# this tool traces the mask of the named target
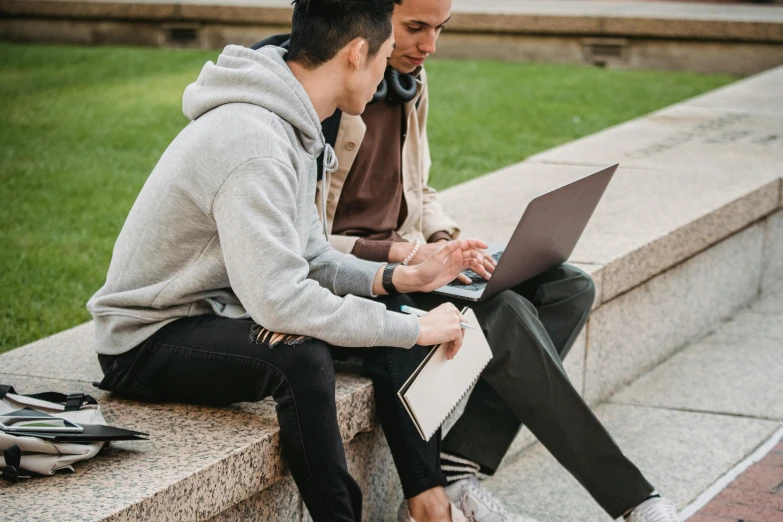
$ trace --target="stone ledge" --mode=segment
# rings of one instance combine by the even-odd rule
[[[553,2],[531,1],[507,2],[483,2],[478,7],[474,2],[457,2],[454,6],[454,14],[448,29],[454,32],[535,35],[571,35],[642,38],[647,37],[692,40],[783,42],[783,13],[775,7],[683,5],[667,3],[652,3],[643,7],[635,2]],[[122,2],[114,0],[0,0],[0,12],[7,16],[103,19],[108,20],[169,20],[190,22],[289,25],[291,9],[288,2],[271,1],[211,0]]]
[[[674,170],[658,171],[620,167],[570,259],[593,276],[599,287],[596,307],[633,288],[773,212],[779,207],[780,178],[761,172],[737,176],[731,171],[719,172]],[[513,232],[526,205],[533,197],[595,171],[595,167],[549,164],[521,163],[444,191],[441,201],[448,213],[462,224],[465,236],[486,238],[490,241],[505,242]]]
[[[783,66],[772,69],[706,93],[685,102],[686,106],[742,111],[747,112],[760,112],[774,114],[783,114],[783,105],[780,94],[783,90]],[[783,7],[779,8],[783,11]]]
[[[179,7],[177,3],[163,2],[155,4],[151,3],[76,1],[50,0],[0,0],[0,14],[4,17],[24,17],[57,18],[119,20],[162,21],[178,18]]]
[[[555,15],[536,12],[522,15],[510,14],[461,13],[456,12],[449,24],[449,31],[473,33],[489,33],[531,35],[574,35],[602,37],[662,38],[684,40],[783,42],[783,31],[779,24],[768,20],[758,21],[715,20],[703,19],[678,19],[674,17],[622,17],[614,15],[593,16],[577,15]]]
[[[223,408],[213,408],[174,404],[143,404],[119,399],[92,387],[90,382],[101,379],[101,372],[92,348],[93,324],[87,323],[2,355],[1,383],[14,385],[20,393],[54,391],[90,393],[98,399],[110,424],[150,433],[150,441],[115,443],[107,453],[77,465],[77,476],[59,475],[13,485],[0,481],[0,509],[4,520],[21,522],[78,520],[82,521],[181,520],[202,520],[214,516],[280,481],[287,473],[280,454],[279,433],[273,402],[269,399],[256,403],[243,403]],[[372,385],[369,380],[348,374],[340,374],[337,381],[336,398],[341,435],[346,443],[362,432],[370,431],[375,427]],[[24,499],[50,497],[53,490],[57,491],[57,513],[42,509],[30,512]],[[203,502],[206,491],[211,502]]]

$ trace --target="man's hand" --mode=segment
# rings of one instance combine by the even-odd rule
[[[436,242],[425,244],[420,244],[419,249],[415,255],[409,262],[410,266],[421,264],[428,259],[443,246],[449,241],[445,239],[442,239]],[[414,244],[405,242],[396,242],[393,246],[390,252],[389,259],[390,262],[403,262],[413,250]],[[491,274],[494,273],[497,262],[490,256],[485,256],[483,265],[486,271]],[[462,274],[457,277],[464,283],[470,283],[470,278]]]
[[[480,240],[472,239],[460,239],[446,242],[422,263],[416,266],[398,267],[394,273],[393,283],[400,292],[430,292],[454,280],[466,269],[471,269],[485,279],[490,279],[494,264],[487,264],[486,258],[490,257],[482,251],[489,246]],[[463,276],[459,280],[470,279]],[[490,266],[490,271],[485,267]]]
[[[444,303],[423,316],[419,318],[420,324],[420,333],[416,343],[423,346],[429,346],[439,344],[446,344],[446,359],[453,359],[462,345],[464,332],[459,323],[465,320],[457,308],[451,303]]]

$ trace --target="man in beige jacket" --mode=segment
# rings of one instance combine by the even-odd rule
[[[477,473],[493,474],[524,423],[613,519],[625,515],[629,521],[655,520],[663,522],[678,521],[675,505],[657,495],[653,487],[624,455],[570,383],[561,363],[587,319],[596,291],[590,276],[565,263],[485,302],[472,304],[493,351],[493,358],[477,384],[460,419],[441,442],[441,466],[450,484],[445,491],[470,519],[479,522],[509,522],[523,519],[508,512],[476,479]],[[431,162],[427,133],[428,97],[427,78],[422,64],[435,51],[437,38],[450,18],[451,0],[404,0],[395,6],[393,18],[396,46],[376,98],[360,117],[337,113],[322,123],[324,134],[334,145],[339,166],[320,184],[316,202],[320,210],[325,206],[330,243],[339,250],[370,261],[418,264],[460,233],[458,225],[446,215],[428,181]],[[430,309],[448,299],[430,294],[413,294],[415,306]],[[487,268],[491,271],[493,262],[487,258]]]

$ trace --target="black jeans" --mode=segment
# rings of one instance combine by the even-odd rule
[[[493,358],[483,373],[469,399],[464,412],[442,442],[444,451],[469,459],[480,464],[485,473],[494,474],[523,423],[536,437],[567,470],[577,479],[612,518],[618,517],[644,500],[654,489],[624,454],[572,385],[563,368],[562,362],[587,320],[595,295],[595,287],[591,278],[579,269],[563,264],[483,302],[474,303],[428,294],[412,295],[420,307],[429,309],[445,301],[452,301],[459,307],[467,305],[473,308],[493,352]]]
[[[278,344],[274,348],[251,341],[250,335],[254,322],[247,320],[234,320],[207,315],[177,320],[167,325],[138,347],[120,356],[98,356],[105,375],[100,387],[131,399],[217,405],[260,400],[270,396],[275,400],[283,455],[314,522],[357,522],[361,520],[362,497],[360,489],[349,473],[338,425],[335,398],[335,375],[333,357],[357,356],[362,359],[364,372],[373,380],[377,412],[401,480],[405,496],[409,498],[433,487],[446,484],[439,464],[440,432],[428,442],[422,440],[395,393],[428,353],[429,348],[418,346],[408,349],[380,347],[351,349],[336,348],[314,338],[297,345]],[[405,297],[383,299],[392,310],[414,302]]]

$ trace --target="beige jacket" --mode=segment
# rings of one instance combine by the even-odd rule
[[[407,124],[402,151],[403,196],[407,205],[408,214],[398,233],[409,242],[416,240],[423,243],[436,232],[444,231],[450,234],[452,238],[458,237],[460,230],[455,222],[447,216],[437,199],[437,192],[427,184],[431,162],[426,127],[428,108],[428,93],[426,75],[423,69],[417,82],[418,92],[414,99],[405,105]],[[338,170],[327,177],[328,187],[326,205],[327,227],[331,230],[342,190],[365,134],[366,126],[361,117],[343,114],[341,120],[334,149],[338,160]],[[330,235],[330,242],[336,249],[349,254],[359,238],[354,236]],[[316,200],[318,215],[322,215],[321,181],[318,185]]]

